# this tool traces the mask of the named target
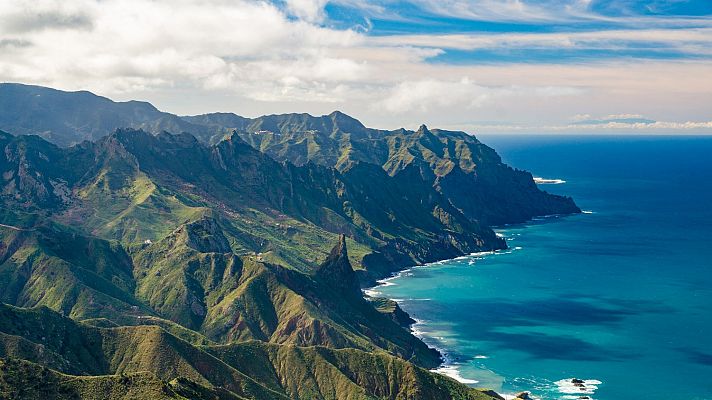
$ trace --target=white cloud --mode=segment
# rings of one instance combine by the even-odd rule
[[[576,114],[570,118],[571,121],[576,122],[584,121],[592,119],[592,116],[589,114]]]
[[[310,22],[319,22],[323,20],[325,16],[324,13],[324,8],[328,1],[329,0],[286,0],[287,10],[293,15],[298,18],[300,18]]]
[[[468,34],[426,35],[396,35],[376,37],[369,40],[379,45],[412,46],[445,49],[468,50],[496,49],[501,50],[518,49],[535,50],[539,49],[560,50],[608,50],[645,49],[674,50],[695,55],[712,55],[712,28],[698,28],[694,29],[649,29],[627,30],[608,30],[577,32],[535,33],[490,33]],[[651,43],[656,46],[651,48]]]
[[[474,123],[467,125],[466,129],[482,133],[511,132],[538,133],[574,133],[579,132],[602,133],[615,133],[668,134],[677,132],[692,133],[708,133],[712,127],[712,121],[687,121],[683,122],[661,121],[654,121],[650,122],[605,122],[594,124],[573,124],[551,125],[507,124],[482,124]]]
[[[244,82],[243,77],[252,76],[267,86],[279,84],[283,79],[295,74],[298,78],[309,74],[313,79],[349,79],[358,73],[358,63],[350,59],[331,56],[330,52],[340,48],[351,46],[363,39],[355,32],[322,28],[302,19],[292,20],[275,6],[262,2],[212,0],[208,4],[185,1],[107,0],[42,1],[42,10],[38,15],[62,17],[43,17],[44,25],[27,28],[28,24],[35,24],[39,20],[25,17],[34,13],[35,4],[14,0],[0,2],[0,21],[13,23],[0,23],[0,38],[5,43],[28,43],[22,47],[14,46],[12,56],[0,60],[1,79],[48,84],[72,89],[87,88],[112,93],[143,88],[182,86],[243,89],[250,87],[253,82]],[[318,15],[304,2],[296,2],[293,9],[302,17],[310,20]],[[87,23],[72,27],[66,22],[77,20],[74,16],[79,9]],[[262,73],[255,73],[254,68],[259,68]]]
[[[506,21],[551,22],[568,18],[589,19],[601,19],[602,17],[591,14],[587,11],[589,1],[575,0],[564,3],[558,0],[549,2],[544,1],[526,2],[519,0],[407,0],[403,1],[383,0],[337,0],[334,2],[357,8],[368,14],[382,18],[398,20],[405,19],[396,11],[391,10],[385,6],[394,5],[398,6],[406,3],[435,15],[460,19],[482,20],[489,21]]]
[[[54,29],[81,29],[86,30],[92,28],[92,20],[87,9],[77,2],[68,1],[64,2],[53,0],[36,0],[29,4],[23,4],[17,1],[3,1],[0,7],[2,11],[0,15],[0,25],[4,32],[15,33],[21,33]]]
[[[563,16],[572,17],[580,17],[588,15],[587,10],[588,2],[580,1],[575,1],[564,4],[557,2],[553,5],[546,2],[527,2],[520,0],[431,0],[411,0],[411,2],[436,14],[453,17],[492,21],[550,21],[562,19]]]
[[[391,112],[402,113],[408,111],[417,110],[424,112],[457,106],[467,109],[475,108],[497,99],[505,99],[509,97],[533,96],[543,98],[557,96],[566,96],[580,94],[580,89],[561,87],[522,87],[512,86],[486,87],[479,85],[469,78],[466,77],[456,81],[448,80],[436,80],[432,79],[402,82],[391,90],[386,97],[375,105]]]
[[[609,115],[626,109],[664,121],[696,121],[712,119],[707,105],[712,101],[711,61],[652,61],[618,60],[585,64],[452,65],[428,62],[448,49],[543,46],[607,45],[621,38],[649,37],[674,45],[696,46],[710,36],[710,30],[697,30],[563,34],[410,36],[373,37],[354,30],[332,28],[321,22],[324,1],[296,2],[281,8],[263,1],[235,0],[209,0],[199,3],[187,0],[40,0],[30,3],[20,0],[0,0],[0,80],[38,84],[72,90],[85,89],[120,100],[136,98],[152,101],[163,110],[183,114],[216,111],[231,111],[246,115],[299,111],[327,113],[337,108],[355,115],[369,125],[386,128],[417,127],[421,122],[464,129],[475,121],[519,121],[522,126],[564,126],[574,114]]]
[[[485,101],[496,93],[495,89],[490,89],[477,85],[466,78],[459,81],[441,81],[432,79],[402,82],[392,89],[385,99],[375,105],[377,107],[383,107],[388,111],[397,113],[413,110],[425,112],[433,108],[441,108],[461,104],[468,108],[475,106]]]
[[[695,130],[712,128],[712,121],[704,121],[700,122],[696,121],[676,122],[655,121],[650,123],[642,122],[631,123],[617,122],[609,122],[595,126],[589,127],[590,130],[596,130],[600,129],[613,130],[627,129],[638,130]]]
[[[438,16],[478,21],[526,23],[532,24],[547,23],[569,24],[598,22],[630,27],[688,27],[711,26],[711,21],[703,17],[667,17],[659,15],[647,16],[626,10],[630,2],[619,1],[620,9],[616,16],[609,16],[595,11],[591,6],[592,0],[426,0],[406,0],[402,1],[386,0],[337,0],[336,2],[346,4],[359,9],[363,12],[383,19],[404,20],[401,15],[388,9],[385,5],[400,5],[406,3]]]
[[[625,114],[610,114],[606,116],[605,115],[602,119],[606,120],[627,119],[643,119],[644,117],[643,115],[639,114],[627,114],[623,113]]]

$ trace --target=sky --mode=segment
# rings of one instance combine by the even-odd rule
[[[145,99],[164,111],[185,115],[222,111],[252,117],[271,113],[306,112],[319,116],[338,109],[357,118],[369,126],[387,129],[427,126],[487,134],[503,133],[712,134],[712,0],[286,0],[264,1],[230,0],[0,0],[0,81],[43,85],[65,90],[87,90],[116,100]]]

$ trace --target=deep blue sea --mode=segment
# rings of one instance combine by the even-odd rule
[[[510,394],[526,390],[541,399],[575,399],[585,395],[598,400],[640,399],[653,400],[712,399],[712,137],[661,137],[493,136],[479,138],[496,149],[506,162],[540,177],[565,180],[562,184],[540,185],[545,191],[572,196],[586,214],[539,219],[523,225],[501,227],[497,231],[506,238],[511,249],[493,254],[479,255],[412,268],[375,290],[400,301],[403,308],[420,322],[413,327],[426,342],[445,351],[450,364],[444,371],[478,387],[487,387]],[[574,377],[588,381],[585,390],[560,382]]]

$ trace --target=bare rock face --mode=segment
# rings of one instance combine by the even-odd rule
[[[395,302],[394,309],[392,316],[392,320],[398,324],[403,327],[409,328],[409,327],[416,322],[413,318],[396,303]]]
[[[51,205],[55,200],[48,176],[42,173],[49,161],[43,153],[20,141],[13,141],[8,134],[0,131],[0,141],[3,148],[0,157],[0,170],[2,170],[2,178],[0,182],[2,194],[21,203],[28,203],[35,202],[47,206]]]
[[[341,234],[339,238],[339,242],[334,247],[327,258],[316,270],[316,277],[323,282],[341,292],[347,296],[353,296],[362,297],[358,279],[349,261],[347,251],[345,235]]]

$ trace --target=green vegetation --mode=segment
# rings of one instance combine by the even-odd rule
[[[492,225],[525,221],[535,216],[562,213],[580,212],[571,199],[548,194],[538,189],[529,173],[513,169],[503,163],[494,150],[481,143],[473,136],[462,132],[431,130],[422,125],[418,131],[403,130],[384,131],[367,128],[349,116],[336,112],[327,116],[315,117],[305,114],[291,114],[260,117],[235,127],[241,138],[276,159],[301,165],[312,162],[346,171],[361,163],[381,166],[390,176],[406,175],[410,180],[423,181],[443,195],[468,218]],[[214,125],[219,121],[208,114],[200,117],[192,117],[187,120]],[[310,138],[318,138],[318,147],[306,147],[301,144]],[[271,133],[254,134],[266,130]]]
[[[149,373],[143,373],[115,376],[107,376],[85,377],[66,375],[31,362],[13,359],[0,359],[0,398],[7,399],[26,399],[30,400],[59,399],[125,399],[184,399],[168,385]]]
[[[491,398],[479,391],[465,387],[450,379],[430,372],[382,351],[369,352],[353,349],[336,350],[323,347],[307,347],[251,341],[224,345],[195,346],[178,338],[158,327],[146,326],[98,328],[75,322],[47,309],[29,310],[0,305],[0,360],[0,394],[21,395],[25,398],[97,398],[103,394],[107,398],[186,398],[323,399],[486,399]],[[16,345],[19,335],[23,335],[24,347]]]
[[[360,288],[406,266],[507,246],[487,225],[494,223],[519,222],[536,215],[579,211],[571,200],[539,191],[529,174],[504,165],[494,151],[467,134],[429,129],[386,131],[373,130],[339,112],[317,118],[306,114],[271,115],[251,120],[227,113],[182,118],[161,112],[144,102],[115,103],[85,92],[69,93],[28,86],[0,84],[1,127],[22,134],[37,132],[63,146],[91,138],[97,141],[61,148],[37,136],[16,136],[0,131],[0,365],[0,398],[324,399],[488,399],[489,395],[427,370],[440,364],[440,355],[407,331],[413,320],[390,299],[365,299]],[[192,132],[174,135],[161,130]]]

